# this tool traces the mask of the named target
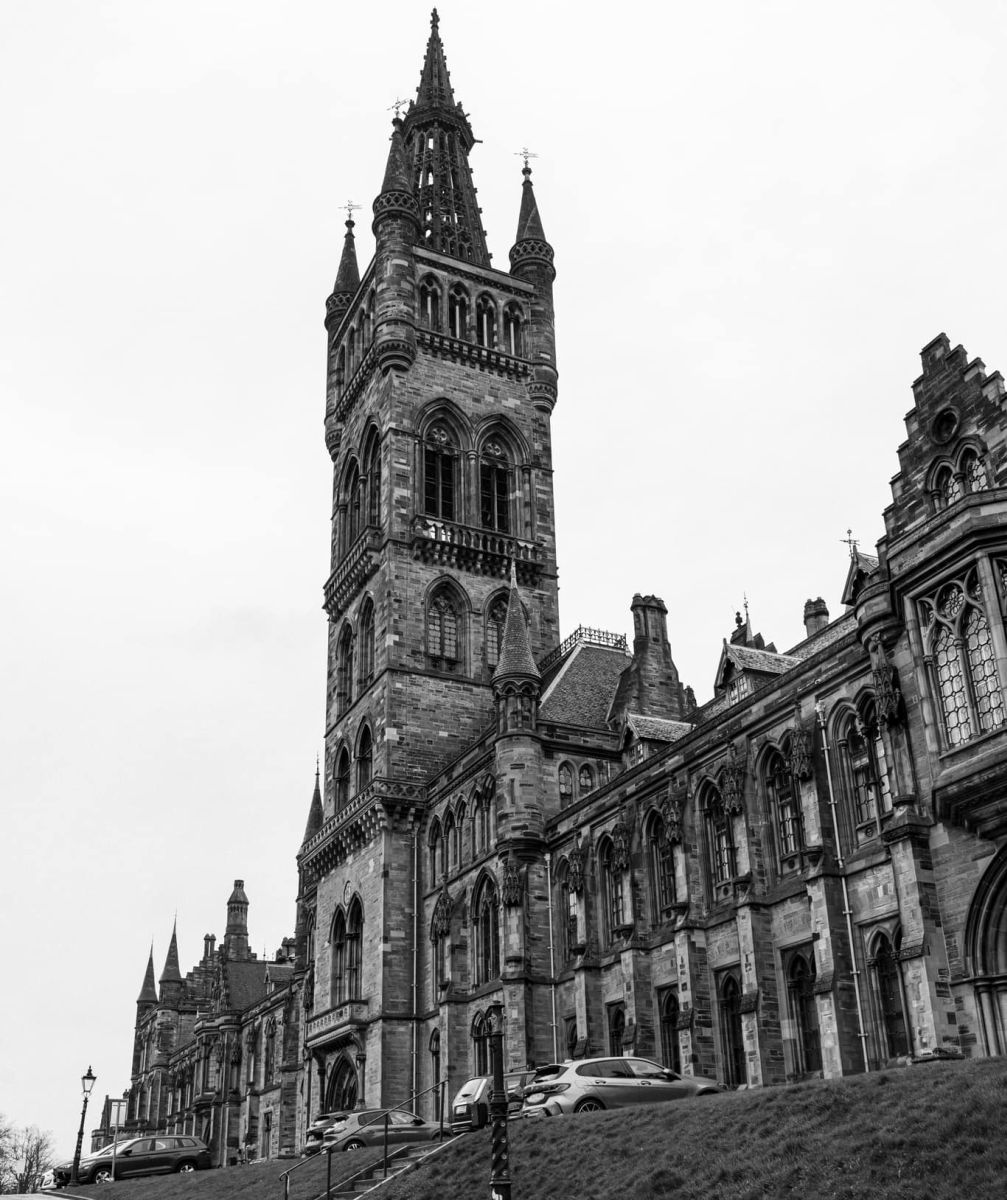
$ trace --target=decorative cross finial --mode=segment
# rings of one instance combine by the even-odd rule
[[[523,158],[524,168],[525,171],[529,171],[529,160],[533,158],[538,158],[537,154],[532,152],[525,147],[521,148],[523,149],[513,153]]]
[[[352,225],[353,221],[352,213],[361,208],[361,205],[357,204],[350,200],[348,200],[343,206],[347,214],[347,223]]]
[[[857,557],[858,539],[853,538],[852,533],[852,529],[847,528],[847,538],[839,540],[848,546],[850,557],[853,562],[857,562]]]
[[[431,29],[435,32],[439,26],[439,16],[436,7],[433,7],[431,14]]]
[[[389,106],[388,111],[394,110],[396,119],[400,118],[400,109],[409,103],[409,101],[400,98],[396,98],[392,105]]]
[[[747,597],[747,592],[743,592],[743,605],[745,614],[746,624],[749,619],[749,605]]]

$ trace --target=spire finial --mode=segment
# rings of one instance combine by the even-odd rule
[[[439,16],[436,7],[434,7],[431,12],[430,22],[432,31],[435,32],[439,29]]]
[[[839,540],[848,546],[851,561],[856,562],[858,549],[858,539],[853,538],[852,533],[852,528],[847,528],[847,538]]]
[[[351,200],[347,200],[343,206],[347,214],[346,227],[351,230],[355,224],[353,217],[353,212],[363,207]]]
[[[745,618],[746,624],[749,620],[749,605],[747,596],[747,592],[743,591],[743,606],[745,614]]]
[[[531,169],[529,165],[529,160],[538,157],[538,154],[531,151],[525,147],[521,149],[514,154],[523,158],[523,173],[526,177],[531,175]]]

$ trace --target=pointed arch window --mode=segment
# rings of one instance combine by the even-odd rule
[[[462,670],[460,605],[452,589],[444,586],[437,589],[430,598],[427,615],[427,651],[431,666],[436,670],[455,672]]]
[[[669,989],[660,996],[659,1002],[661,1047],[664,1065],[677,1073],[681,1071],[681,1063],[678,1030],[678,1023],[680,1008],[678,998],[675,992]]]
[[[358,794],[364,791],[370,784],[373,773],[373,739],[370,726],[365,724],[362,729],[359,736],[357,754],[357,790]]]
[[[359,663],[359,683],[361,692],[373,681],[375,662],[375,627],[373,602],[368,598],[363,605],[360,618],[359,635],[360,642]]]
[[[479,1013],[474,1018],[471,1029],[473,1049],[473,1068],[476,1075],[485,1075],[489,1073],[488,1028],[483,1014]]]
[[[909,1040],[905,1014],[898,954],[901,944],[901,930],[897,930],[893,942],[885,932],[877,933],[872,945],[872,954],[869,960],[876,1006],[879,1018],[879,1040],[881,1044],[882,1058],[891,1058],[907,1054],[909,1050]]]
[[[601,898],[601,905],[605,920],[607,940],[610,942],[620,935],[626,924],[626,918],[624,892],[624,873],[616,861],[613,843],[607,838],[601,842],[598,855]]]
[[[495,349],[497,341],[497,322],[496,307],[492,299],[487,294],[481,294],[478,298],[476,304],[476,340],[479,345],[489,349]]]
[[[429,849],[430,884],[434,885],[441,876],[443,865],[443,842],[440,822],[436,818],[430,828],[428,845]]]
[[[560,808],[565,807],[573,802],[574,796],[574,775],[572,766],[566,762],[562,762],[558,769],[558,784]]]
[[[346,999],[353,1000],[362,998],[361,981],[363,931],[363,913],[360,901],[357,897],[351,904],[346,922],[345,937],[345,985]]]
[[[513,302],[506,305],[503,314],[503,323],[504,351],[510,355],[516,357],[522,355],[522,314],[519,306]]]
[[[594,790],[594,773],[589,765],[585,764],[580,767],[578,774],[578,790],[581,797],[588,795]]]
[[[443,834],[445,845],[448,871],[455,871],[458,866],[458,854],[457,829],[453,813],[449,811],[445,817]]]
[[[346,952],[347,946],[346,935],[347,931],[345,915],[341,909],[337,912],[333,925],[330,949],[331,961],[330,1005],[334,1006],[343,1002],[346,997]]]
[[[343,489],[344,509],[344,535],[342,549],[344,556],[353,547],[361,533],[361,514],[362,506],[361,483],[358,465],[354,459],[347,472]]]
[[[734,878],[737,872],[732,816],[726,809],[719,789],[711,785],[705,795],[705,816],[712,878],[716,884],[724,883]]]
[[[442,422],[437,422],[428,432],[424,446],[424,511],[427,516],[452,521],[456,520],[456,504],[458,457],[457,441],[448,426]]]
[[[563,959],[568,960],[575,956],[575,947],[580,946],[578,897],[570,876],[568,863],[563,862],[558,875],[559,893],[559,908],[561,924],[561,950]]]
[[[455,284],[449,291],[448,307],[449,331],[454,338],[461,340],[467,339],[468,333],[468,321],[469,297],[465,288],[460,284]]]
[[[335,785],[336,811],[338,812],[346,806],[349,800],[350,778],[350,758],[347,748],[343,747],[340,751],[337,762]]]
[[[369,526],[380,527],[381,521],[381,456],[380,445],[374,433],[365,461],[366,491],[362,514],[364,523]]]
[[[814,989],[816,971],[813,948],[808,947],[793,951],[786,966],[787,987],[790,1015],[794,1026],[795,1071],[799,1074],[805,1074],[821,1070],[822,1064],[818,1017]]]
[[[725,1073],[725,1083],[732,1088],[747,1082],[747,1076],[741,1013],[741,985],[733,970],[722,978],[719,989],[721,1035]]]
[[[942,715],[945,739],[949,748],[954,748],[981,734],[1000,728],[1005,721],[1003,695],[978,571],[973,567],[962,578],[948,582],[932,597],[920,602],[920,614],[925,646],[925,660],[932,688]]]
[[[655,815],[649,822],[647,836],[649,852],[650,883],[655,921],[666,921],[671,917],[676,900],[674,850],[674,845],[668,836],[665,824],[660,816]]]
[[[337,652],[337,675],[336,714],[337,718],[345,714],[352,704],[353,698],[353,675],[354,641],[352,627],[347,623],[343,628],[340,635]]]
[[[624,1041],[626,1030],[626,1010],[623,1004],[619,1003],[608,1006],[608,1026],[609,1054],[615,1057],[622,1057],[624,1050]]]
[[[857,828],[859,837],[872,836],[876,831],[879,818],[892,810],[892,800],[886,765],[883,739],[874,701],[869,699],[858,713],[850,715],[840,738],[840,748],[844,759],[843,781],[853,822]]]
[[[460,801],[456,813],[456,827],[457,861],[460,866],[469,858],[469,834],[466,829],[467,806],[464,801]]]
[[[988,474],[983,460],[975,450],[967,450],[962,455],[960,465],[962,477],[965,489],[969,492],[974,492],[989,489],[989,483]]]
[[[483,446],[480,462],[480,516],[482,527],[502,533],[509,533],[511,529],[510,510],[510,498],[512,473],[506,450],[501,442],[492,439]]]
[[[487,666],[492,669],[497,666],[502,652],[506,622],[508,602],[506,596],[500,596],[492,601],[487,614],[486,637]]]
[[[433,331],[441,331],[441,290],[434,276],[426,276],[420,284],[420,313],[422,323],[429,329]]]
[[[781,866],[794,866],[794,858],[804,846],[803,817],[798,786],[783,755],[774,751],[767,760],[764,774],[768,805],[772,816]]]
[[[474,980],[477,985],[486,983],[500,976],[499,896],[495,885],[485,878],[478,890],[474,903],[475,960]]]

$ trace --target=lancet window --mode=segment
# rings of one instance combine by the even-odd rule
[[[422,323],[430,330],[438,332],[441,328],[441,290],[435,278],[429,275],[423,279],[420,285],[420,313]]]
[[[428,604],[427,621],[427,651],[431,666],[436,670],[453,672],[461,669],[461,616],[459,602],[453,590],[445,585],[433,592]]]
[[[503,348],[506,353],[515,357],[522,355],[522,318],[521,311],[518,305],[512,302],[505,307],[503,314],[503,335],[504,343]]]
[[[424,446],[424,511],[427,516],[452,521],[456,519],[456,507],[458,456],[458,446],[452,432],[444,422],[437,422],[428,432]]]
[[[483,446],[480,462],[480,513],[482,527],[504,533],[510,533],[510,497],[512,472],[505,448],[499,441],[491,439]]]
[[[496,347],[497,337],[497,327],[496,306],[488,295],[483,294],[478,297],[476,304],[476,342],[485,348],[492,349]]]
[[[450,289],[448,301],[449,332],[452,336],[463,341],[468,335],[468,321],[469,299],[467,291],[461,284],[456,284]]]

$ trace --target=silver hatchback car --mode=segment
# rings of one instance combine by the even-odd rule
[[[675,1100],[716,1093],[725,1090],[716,1081],[696,1076],[684,1076],[646,1059],[631,1057],[609,1057],[565,1062],[544,1066],[536,1070],[532,1079],[526,1084],[522,1115],[526,1117],[559,1115]]]

